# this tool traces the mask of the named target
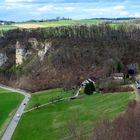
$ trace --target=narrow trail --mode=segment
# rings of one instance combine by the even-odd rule
[[[50,102],[43,104],[37,107],[34,107],[30,109],[23,112],[23,113],[27,113],[32,111],[43,107],[51,104],[56,103],[60,101],[71,99],[73,96],[71,97],[64,98]]]
[[[16,112],[12,119],[3,135],[1,140],[9,140],[11,139],[14,132],[16,128],[23,113],[25,108],[28,103],[31,96],[30,93],[27,92],[23,90],[17,89],[16,89],[3,85],[0,84],[0,88],[1,88],[11,91],[11,93],[12,95],[12,92],[16,92],[25,96],[19,107]],[[17,116],[18,113],[20,116]]]

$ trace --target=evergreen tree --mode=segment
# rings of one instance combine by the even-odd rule
[[[84,93],[88,95],[92,95],[95,90],[95,86],[94,86],[93,82],[88,81],[90,82],[86,84],[84,91]]]

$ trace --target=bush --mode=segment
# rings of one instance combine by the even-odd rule
[[[95,92],[95,87],[93,83],[94,82],[88,82],[90,83],[86,84],[84,91],[84,93],[88,95],[92,95],[93,93],[94,90]]]
[[[115,87],[110,87],[103,89],[104,90],[101,92],[106,93],[121,92],[130,92],[135,90],[130,86],[115,86],[117,87],[113,86]]]
[[[140,126],[140,105],[136,103],[136,102],[134,99],[132,102],[131,100],[128,106],[128,111],[123,114],[122,114],[113,121],[112,122],[108,121],[103,122],[99,123],[95,129],[94,133],[91,139],[94,140],[139,140],[140,138],[140,132],[139,134]]]
[[[37,108],[42,104],[38,103],[37,103],[33,106],[36,108]]]

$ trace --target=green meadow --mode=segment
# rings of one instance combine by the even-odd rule
[[[105,118],[112,119],[118,115],[120,113],[126,110],[128,102],[136,96],[132,93],[115,93],[105,94],[105,95],[97,93],[91,96],[82,95],[81,98],[74,100],[66,100],[55,103],[49,105],[35,110],[31,112],[28,112],[23,115],[15,132],[12,138],[12,140],[45,140],[45,139],[50,140],[66,140],[69,136],[67,133],[67,127],[68,129],[70,123],[72,124],[75,122],[79,122],[80,126],[81,126],[85,133],[87,133],[91,132],[95,124],[98,120],[105,119]],[[48,92],[42,92],[37,93],[31,97],[31,99],[28,108],[31,108],[32,105],[39,101],[40,105],[48,101],[50,97],[57,97],[59,93],[60,94],[63,95],[65,91],[61,91],[57,89],[58,90],[52,90]],[[73,95],[73,93],[70,94]]]
[[[21,95],[17,93],[9,91],[8,90],[0,89],[0,136],[1,136],[6,127],[10,120],[13,116],[17,108],[23,99],[24,97]]]
[[[0,25],[0,30],[8,30],[17,29],[17,27],[12,25]]]

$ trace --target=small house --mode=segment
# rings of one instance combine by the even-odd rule
[[[113,79],[116,80],[123,80],[124,76],[124,74],[122,73],[114,73],[113,75]]]

